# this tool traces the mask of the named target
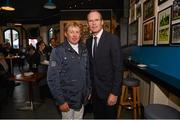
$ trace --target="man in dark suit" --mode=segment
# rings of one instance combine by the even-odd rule
[[[100,12],[95,10],[91,10],[87,16],[87,20],[89,28],[92,33],[92,38],[88,39],[86,42],[90,60],[90,70],[92,82],[93,89],[92,96],[92,102],[93,106],[94,118],[101,118],[101,119],[105,118],[112,119],[116,118],[116,111],[117,107],[116,105],[118,97],[120,93],[120,85],[122,78],[121,76],[122,62],[121,48],[120,41],[118,37],[104,30],[103,27],[104,22],[102,18],[102,16]]]

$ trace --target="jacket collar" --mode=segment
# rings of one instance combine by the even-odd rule
[[[71,46],[67,40],[65,40],[63,45],[66,51],[73,52],[75,52],[76,54],[76,52]],[[87,53],[87,49],[86,51],[85,46],[83,46],[83,45],[79,43],[78,47],[79,51],[79,55],[86,53]]]

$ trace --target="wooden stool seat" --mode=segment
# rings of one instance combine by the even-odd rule
[[[128,79],[124,79],[123,82],[122,89],[122,93],[121,95],[119,104],[118,109],[117,118],[120,118],[120,114],[121,114],[122,107],[127,106],[132,106],[130,107],[134,109],[133,110],[134,118],[137,118],[137,110],[138,108],[139,117],[140,115],[140,80],[134,78],[130,78]],[[132,91],[132,99],[128,99],[128,91],[131,87]]]

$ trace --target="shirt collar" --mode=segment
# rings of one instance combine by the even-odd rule
[[[97,37],[98,40],[101,36],[103,32],[103,29],[101,29],[97,34],[96,36],[92,35],[94,36],[92,37]]]

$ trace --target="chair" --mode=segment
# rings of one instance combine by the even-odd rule
[[[137,110],[138,108],[139,117],[140,115],[140,80],[133,78],[127,78],[129,79],[124,79],[123,82],[122,89],[122,93],[120,98],[120,102],[118,108],[117,118],[120,118],[122,107],[129,106],[133,109],[134,118],[137,118]],[[128,99],[128,94],[129,94],[128,90],[131,89],[132,89],[132,94],[131,92],[132,99]]]
[[[147,119],[177,119],[179,118],[180,120],[180,112],[173,108],[167,105],[159,104],[151,104],[147,105],[144,109],[144,117]]]

